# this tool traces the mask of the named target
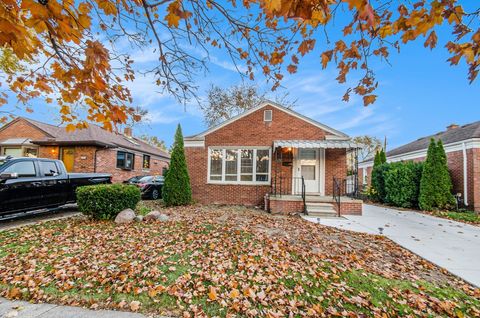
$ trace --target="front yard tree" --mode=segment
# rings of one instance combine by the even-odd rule
[[[452,185],[451,178],[449,173],[445,151],[442,142],[439,140],[437,144],[432,137],[427,153],[427,157],[424,166],[420,184],[419,207],[424,210],[431,210],[436,208],[441,209],[446,209],[452,206],[455,202],[452,193]]]
[[[246,111],[257,106],[267,99],[267,93],[260,90],[257,85],[244,84],[239,85],[235,85],[228,88],[222,88],[213,84],[209,89],[207,102],[201,104],[201,110],[203,111],[205,123],[210,127],[218,124]],[[285,107],[290,108],[294,106],[295,102],[288,99],[288,93],[281,95],[276,95],[273,100]]]
[[[186,205],[190,204],[192,200],[192,196],[189,176],[185,157],[183,137],[180,124],[179,123],[175,135],[174,143],[172,151],[170,164],[165,177],[164,185],[162,189],[162,196],[164,203],[168,206],[173,206]]]
[[[419,1],[316,0],[312,1],[248,0],[243,1],[143,0],[1,0],[0,5],[0,49],[10,50],[21,66],[11,74],[0,72],[1,81],[9,90],[1,92],[0,104],[6,104],[9,95],[28,107],[30,100],[41,97],[47,102],[58,104],[62,121],[71,123],[66,128],[85,127],[87,120],[100,123],[109,130],[118,124],[125,124],[129,118],[141,120],[134,108],[128,85],[143,68],[132,56],[139,52],[141,56],[148,50],[157,55],[156,64],[148,68],[154,82],[165,92],[182,102],[197,97],[197,76],[207,70],[207,61],[217,49],[228,57],[241,76],[252,80],[259,74],[264,75],[273,89],[279,87],[286,72],[295,73],[302,57],[319,47],[321,51],[316,53],[323,69],[333,62],[337,69],[339,83],[346,83],[349,72],[357,72],[359,81],[347,89],[343,99],[347,102],[351,93],[361,96],[365,106],[376,101],[375,89],[378,85],[372,65],[377,65],[376,60],[388,62],[391,49],[396,52],[408,42],[421,41],[425,47],[432,49],[437,46],[438,37],[436,33],[439,28],[451,34],[441,38],[451,57],[447,60],[452,66],[463,62],[468,68],[468,81],[475,81],[480,67],[480,32],[478,17],[480,10],[477,3],[460,5],[461,0]],[[87,108],[86,117],[77,115],[76,109]]]
[[[363,136],[358,136],[353,138],[353,142],[354,142],[361,145],[362,147],[360,148],[359,155],[359,161],[364,161],[362,160],[370,159],[375,153],[375,157],[379,150],[382,146],[382,142],[377,138],[372,136],[365,135]]]

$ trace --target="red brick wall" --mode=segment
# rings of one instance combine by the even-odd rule
[[[43,131],[30,124],[26,121],[22,119],[10,124],[4,129],[0,130],[0,141],[11,138],[21,138],[23,137],[31,139],[39,139],[43,138],[47,136]]]
[[[340,215],[362,215],[362,201],[358,200],[355,200],[351,201],[340,201]],[[337,204],[333,204],[334,208],[337,212],[338,214],[338,206]]]
[[[41,146],[39,147],[38,156],[40,158],[59,159],[59,147],[57,146]]]
[[[205,146],[272,146],[274,140],[292,140],[296,139],[303,140],[322,140],[327,133],[323,130],[296,117],[290,115],[276,108],[269,106],[264,107],[210,134],[205,137]],[[266,123],[263,121],[264,110],[272,109],[272,122]]]
[[[270,192],[270,186],[240,185],[220,185],[207,183],[208,157],[208,146],[264,146],[273,147],[273,140],[323,140],[328,133],[321,129],[300,119],[271,106],[266,106],[205,136],[205,147],[186,147],[185,151],[190,175],[193,197],[197,202],[206,203],[240,204],[249,205],[263,205],[265,194]],[[326,153],[327,160],[325,165],[326,171],[326,193],[331,194],[331,186],[327,187],[334,175],[342,178],[346,178],[346,150],[333,150]],[[265,123],[263,118],[265,109],[272,110],[272,122]],[[281,166],[282,175],[291,176],[292,166],[286,167]],[[272,166],[272,181],[275,173],[275,166]]]
[[[121,182],[134,176],[143,175],[162,175],[164,167],[168,167],[168,162],[160,158],[151,156],[150,163],[150,169],[146,170],[143,169],[143,154],[139,153],[135,153],[134,169],[130,170],[124,170],[116,167],[116,160],[117,150],[113,149],[104,149],[97,151],[97,163],[96,172],[101,173],[107,173],[112,174],[112,182]]]
[[[292,214],[299,213],[303,212],[303,201],[299,200],[294,201],[280,200],[269,200],[269,204],[270,212],[273,214]]]
[[[480,149],[476,148],[477,149],[471,149],[467,150],[467,157],[468,185],[469,192],[468,194],[470,205],[475,211],[480,212]]]
[[[343,179],[347,176],[347,170],[346,149],[326,149],[325,156],[325,195],[333,195],[333,177]]]

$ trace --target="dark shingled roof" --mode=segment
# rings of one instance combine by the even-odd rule
[[[428,148],[431,138],[433,138],[436,140],[441,140],[443,144],[448,144],[465,140],[473,138],[480,138],[480,121],[478,121],[473,123],[467,124],[456,128],[452,128],[448,130],[440,132],[436,134],[420,138],[417,140],[407,144],[394,149],[387,152],[387,157],[389,157],[403,154]]]
[[[32,125],[47,133],[49,136],[42,139],[33,140],[32,143],[43,145],[90,145],[112,147],[119,147],[146,153],[157,156],[166,158],[170,158],[170,155],[166,152],[156,147],[152,146],[137,138],[133,137],[128,137],[122,134],[108,131],[94,124],[90,124],[86,129],[77,129],[72,132],[67,132],[64,127],[51,125],[23,117],[19,117],[13,121],[23,119]]]

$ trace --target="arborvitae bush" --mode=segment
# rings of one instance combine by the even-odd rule
[[[176,131],[170,164],[165,176],[165,181],[162,190],[162,197],[165,205],[170,206],[189,205],[192,200],[192,195],[189,176],[185,157],[182,130],[179,124]]]
[[[405,162],[397,162],[389,164],[389,168],[384,172],[385,203],[406,208],[415,207],[417,206],[419,191],[419,185],[421,177],[421,170],[423,165],[421,163]]]
[[[388,170],[389,169],[389,165],[388,163],[384,163],[373,167],[372,171],[371,182],[373,189],[374,187],[375,193],[375,199],[380,202],[385,202],[386,197],[385,186],[385,174]]]
[[[451,192],[452,190],[452,183],[448,168],[446,156],[441,140],[437,142],[432,138],[429,146],[420,184],[419,207],[424,210],[443,209],[449,209],[455,204],[455,200]]]

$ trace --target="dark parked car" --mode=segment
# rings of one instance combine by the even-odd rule
[[[164,182],[164,177],[162,176],[146,176],[142,178],[137,182],[137,186],[141,189],[142,194],[142,198],[147,198],[155,200],[161,198],[162,193],[162,189]]]
[[[111,183],[111,175],[107,174],[93,173],[67,173],[64,165],[62,161],[58,160],[35,158],[22,158],[0,157],[0,216],[7,214],[47,208],[52,208],[77,201],[75,191],[77,187],[87,185],[107,183]]]
[[[128,179],[122,182],[125,184],[137,184],[140,179],[147,176],[143,175],[138,175],[140,176],[135,176]]]

